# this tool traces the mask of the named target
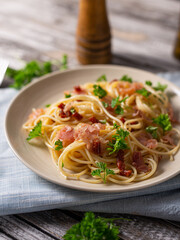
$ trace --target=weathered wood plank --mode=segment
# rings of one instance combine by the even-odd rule
[[[3,240],[13,240],[13,238],[12,238],[8,236],[7,235],[7,234],[0,232],[0,239]],[[14,240],[15,240],[16,239],[14,239]]]

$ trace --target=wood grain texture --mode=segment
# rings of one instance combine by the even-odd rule
[[[69,57],[69,67],[75,66],[79,65],[75,52],[76,46],[75,39],[78,11],[78,0],[39,0],[7,0],[1,1],[0,16],[0,56],[9,60],[12,67],[19,68],[27,61],[35,59],[42,61],[51,59],[60,59],[65,52]],[[155,72],[164,71],[175,71],[180,70],[180,62],[173,57],[173,50],[178,28],[179,10],[180,1],[176,0],[153,0],[149,1],[145,0],[108,0],[107,3],[112,36],[113,63],[145,69]],[[36,213],[32,213],[0,217],[0,239],[5,240],[13,239],[16,240],[29,240],[60,239],[71,226],[82,219],[83,213],[57,210],[53,210]],[[120,238],[126,240],[180,240],[180,223],[137,216],[133,216],[109,214],[103,215],[100,216],[115,217],[129,217],[131,221],[125,221],[117,222],[121,229]]]

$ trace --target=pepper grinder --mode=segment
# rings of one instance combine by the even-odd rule
[[[80,0],[79,5],[79,15],[76,35],[77,53],[77,57],[80,63],[85,64],[103,64],[111,62],[111,37],[109,24],[107,15],[106,6],[106,0]]]

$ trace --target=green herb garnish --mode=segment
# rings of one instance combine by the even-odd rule
[[[122,115],[124,112],[124,111],[120,104],[123,102],[125,102],[125,100],[129,97],[126,97],[120,101],[119,100],[119,96],[116,98],[112,99],[111,104],[111,106],[112,108],[117,107],[115,109],[115,113],[118,114]]]
[[[34,128],[30,131],[27,139],[26,140],[28,141],[32,139],[37,137],[41,137],[42,135],[41,128],[42,130],[42,121],[39,121]]]
[[[70,111],[73,115],[76,111],[75,108],[72,107],[70,110]]]
[[[64,163],[62,161],[62,169],[64,167]]]
[[[65,98],[70,98],[71,96],[71,94],[65,94]]]
[[[99,162],[95,165],[97,165],[98,169],[92,171],[91,175],[94,176],[98,176],[102,179],[105,184],[106,182],[107,176],[109,175],[113,175],[115,174],[113,170],[107,168],[107,164],[102,162]],[[103,177],[102,175],[103,173]]]
[[[151,134],[154,139],[157,139],[158,138],[157,131],[158,127],[151,126],[147,126],[149,127],[146,127],[146,131]]]
[[[129,132],[122,129],[117,129],[116,132],[116,134],[112,136],[112,141],[107,144],[111,147],[106,149],[111,152],[109,152],[110,155],[114,153],[116,153],[121,149],[127,149],[129,148],[125,140],[125,139],[129,134]]]
[[[100,82],[104,81],[107,82],[107,80],[106,75],[103,75],[99,77],[96,81],[96,82]]]
[[[59,150],[63,148],[63,144],[61,140],[59,138],[55,143],[55,150],[59,151]]]
[[[153,122],[159,125],[163,130],[164,131],[168,131],[172,129],[172,127],[168,114],[160,114],[158,117],[153,119]]]
[[[46,104],[45,107],[47,108],[51,106],[51,104]]]
[[[105,124],[106,124],[107,120],[106,122],[106,119],[102,120],[99,120],[100,123]]]
[[[96,85],[93,85],[94,90],[93,91],[94,95],[100,97],[98,98],[102,98],[106,96],[107,94],[107,93],[101,86],[94,84]]]
[[[136,91],[136,92],[142,95],[147,98],[151,93],[144,88],[141,89],[137,90]]]
[[[117,123],[114,123],[113,125],[113,129],[117,129],[121,126],[117,125]]]
[[[63,237],[64,240],[118,240],[119,238],[118,233],[119,235],[119,229],[116,225],[115,227],[114,220],[118,220],[123,218],[117,218],[111,219],[99,217],[95,217],[94,213],[90,212],[87,212],[81,222],[74,225],[69,229]]]
[[[145,83],[147,84],[145,85],[152,86],[152,82],[150,81],[146,81]]]
[[[60,70],[65,70],[69,67],[67,65],[68,63],[68,57],[65,53],[62,57],[61,61],[61,65]]]
[[[120,80],[121,81],[125,81],[130,83],[134,82],[131,80],[133,79],[128,76],[129,75],[124,75]]]
[[[106,108],[110,105],[109,104],[103,101],[102,103],[105,108]]]
[[[157,86],[153,87],[155,89],[153,90],[165,92],[163,91],[169,86],[167,84],[163,85],[159,82],[158,81]]]

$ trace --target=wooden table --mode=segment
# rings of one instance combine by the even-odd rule
[[[11,66],[17,68],[23,66],[23,60],[28,61],[33,59],[37,59],[42,61],[50,59],[60,59],[63,53],[69,54],[69,67],[78,65],[75,54],[75,33],[77,21],[78,9],[78,0],[17,0],[1,1],[0,16],[0,56],[9,59]],[[176,37],[178,25],[179,6],[180,2],[177,0],[153,0],[149,1],[145,0],[108,0],[108,7],[113,38],[112,42],[113,46],[113,63],[118,64],[136,67],[155,72],[174,71],[180,70],[180,62],[174,59],[172,55],[174,43]],[[57,210],[36,213],[20,214],[12,216],[5,216],[0,218],[0,239],[17,239],[21,240],[48,239],[60,239],[71,226],[82,218],[83,213]],[[120,222],[121,230],[121,238],[127,240],[131,239],[136,240],[154,240],[158,239],[167,240],[176,240],[180,239],[180,223],[137,216],[130,216],[118,214],[118,216],[124,216],[133,220],[128,222],[124,221]],[[112,217],[112,215],[104,214],[106,216]]]

